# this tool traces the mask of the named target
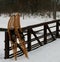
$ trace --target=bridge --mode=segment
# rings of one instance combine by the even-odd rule
[[[28,52],[36,49],[44,45],[57,39],[58,38],[60,38],[60,33],[59,35],[60,29],[59,31],[60,24],[60,20],[52,20],[52,21],[41,23],[38,24],[25,27],[22,28],[24,34],[25,40],[26,45],[27,43],[27,47],[26,47],[28,51]],[[6,28],[0,28],[0,32],[1,31],[5,32],[5,41],[4,39],[5,43],[5,51],[4,49],[5,53],[5,59],[10,58],[14,57],[13,56],[13,53],[11,54],[8,52],[12,50],[10,45],[8,33]],[[19,44],[17,44],[17,47],[20,49],[17,53],[18,58],[19,56],[23,55],[23,54],[20,48]],[[36,44],[31,44],[34,43]],[[32,35],[33,35],[33,36],[32,37]],[[39,36],[38,37],[38,35],[39,35]],[[42,39],[42,40],[41,41],[41,39]]]

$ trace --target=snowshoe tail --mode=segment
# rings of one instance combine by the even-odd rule
[[[14,58],[16,61],[17,59],[17,43],[15,42],[14,44],[13,42],[11,43],[13,52]]]
[[[28,53],[26,48],[24,40],[21,40],[20,44],[24,54],[26,55],[24,56],[28,58],[28,54],[26,53]]]

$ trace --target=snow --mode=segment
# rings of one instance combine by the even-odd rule
[[[33,50],[35,51],[28,52],[29,58],[28,59],[24,57],[26,56],[17,57],[19,58],[16,59],[18,60],[16,61],[12,58],[13,59],[7,59],[5,60],[2,56],[2,52],[0,50],[0,62],[7,62],[5,61],[9,62],[60,62],[60,47],[59,49],[60,45],[60,39],[59,39],[55,40],[55,41],[50,43],[38,48],[39,49]]]
[[[28,52],[28,54],[29,58],[27,60],[27,57],[26,59],[24,55],[17,58],[17,61],[14,60],[14,58],[10,59],[4,59],[4,35],[5,37],[4,32],[0,32],[0,62],[60,62],[60,47],[59,49],[60,45],[60,39],[55,40],[55,41],[50,43],[38,48],[39,49],[33,50],[35,51]],[[25,16],[23,20],[23,17],[19,18],[21,19],[21,26],[24,27],[37,24],[40,23],[41,23],[53,20],[52,16],[51,18],[50,18],[46,16],[42,17],[43,16],[29,16],[31,17]],[[5,16],[4,15],[0,16],[0,29],[2,27],[3,28],[7,28],[8,21],[10,17],[9,16]],[[58,11],[57,18],[58,20],[60,16],[59,12]]]

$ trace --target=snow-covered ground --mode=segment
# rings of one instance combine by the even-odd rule
[[[29,57],[28,59],[23,56],[17,58],[17,61],[16,61],[12,58],[13,59],[6,59],[5,61],[4,56],[4,32],[0,32],[0,62],[56,62],[60,62],[60,47],[59,49],[60,45],[60,39],[55,40],[55,41],[50,43],[35,50],[28,53]],[[25,16],[23,20],[23,17],[20,18],[21,22],[21,26],[24,27],[31,25],[32,25],[45,22],[53,20],[52,16],[51,18],[50,18],[46,16],[42,17],[43,16],[29,16],[31,17]],[[0,15],[0,28],[7,28],[8,21],[10,17],[2,15],[1,17]],[[59,19],[60,17],[60,13],[57,14],[57,19]]]
[[[7,59],[6,60],[3,58],[3,50],[2,50],[2,47],[0,48],[1,50],[0,50],[0,62],[60,62],[60,39],[57,39],[56,41],[50,43],[45,45],[44,46],[40,47],[37,49],[28,53],[29,56],[28,60],[27,58],[25,58],[25,56],[22,56],[17,58],[17,61],[14,60],[13,58],[12,59]],[[1,45],[0,46],[1,46]],[[2,51],[1,51],[2,50]]]

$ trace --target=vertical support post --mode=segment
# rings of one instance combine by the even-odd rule
[[[31,52],[31,29],[29,28],[27,32],[28,42],[28,47],[27,47],[29,52],[30,50]]]
[[[47,24],[44,24],[44,44],[47,44]]]
[[[56,21],[56,38],[60,37],[59,36],[59,21]]]
[[[7,30],[5,33],[5,59],[8,59],[9,57],[9,38]]]

